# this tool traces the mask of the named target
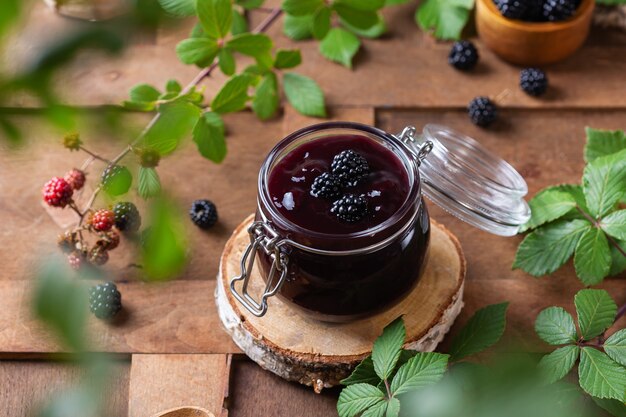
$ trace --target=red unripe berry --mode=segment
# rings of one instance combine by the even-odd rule
[[[64,178],[70,185],[73,190],[80,190],[84,186],[86,178],[84,172],[78,169],[74,168],[67,173]]]
[[[72,201],[73,190],[71,186],[65,179],[58,177],[53,177],[43,186],[42,192],[44,201],[49,205],[55,207],[64,207]]]
[[[75,270],[79,270],[82,266],[83,258],[79,253],[72,253],[68,255],[68,261],[71,268]]]
[[[109,210],[103,209],[98,210],[91,216],[90,223],[94,230],[99,231],[105,232],[110,230],[113,226],[115,221],[115,217],[113,212]]]

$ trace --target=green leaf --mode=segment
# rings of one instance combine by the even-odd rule
[[[340,394],[337,405],[337,410],[340,417],[354,417],[371,407],[381,402],[384,402],[384,393],[377,388],[371,385],[363,383],[348,386],[347,388],[344,388]]]
[[[612,261],[611,268],[609,272],[609,276],[613,276],[617,275],[626,270],[626,256],[619,250],[613,245],[610,246]],[[621,249],[622,251],[626,252],[626,241],[618,241],[617,244]]]
[[[145,135],[140,144],[143,147],[149,148],[158,152],[162,155],[166,155],[174,151],[182,139],[189,134],[201,112],[197,106],[185,101],[179,100],[173,102],[162,104],[159,108],[159,115],[158,119]]]
[[[618,239],[622,240],[626,240],[626,210],[618,210],[608,215],[601,220],[600,225],[603,230],[609,235]]]
[[[399,416],[400,408],[400,402],[397,397],[393,397],[388,400],[386,413],[384,417],[397,417]]]
[[[302,40],[309,39],[313,36],[312,32],[313,22],[313,15],[297,16],[289,15],[285,15],[283,22],[283,31],[287,37],[293,40]]]
[[[354,370],[350,376],[339,382],[344,385],[351,385],[361,383],[366,383],[372,385],[377,385],[381,381],[376,373],[371,355],[370,355],[361,362]]]
[[[626,133],[622,130],[600,130],[587,127],[586,130],[587,140],[584,153],[586,162],[590,162],[600,157],[610,155],[626,149]]]
[[[580,331],[584,340],[589,340],[599,335],[612,325],[617,311],[617,307],[614,301],[605,290],[585,289],[578,292],[575,296],[575,303]]]
[[[361,37],[371,38],[373,39],[378,38],[384,34],[387,30],[387,27],[383,18],[380,14],[377,14],[377,23],[367,29],[358,28],[346,21],[342,19],[340,19],[342,25],[351,32]]]
[[[116,168],[108,169],[103,172],[102,179],[102,189],[110,196],[119,196],[127,193],[131,187],[132,181],[132,175],[126,167],[117,165]]]
[[[252,104],[252,108],[256,115],[262,120],[266,120],[275,115],[278,109],[280,100],[278,94],[278,82],[276,76],[273,72],[269,72],[262,80],[255,92]]]
[[[156,107],[156,103],[152,102],[142,102],[124,101],[123,103],[123,107],[130,110],[147,112],[149,111],[153,111]]]
[[[576,200],[572,194],[552,188],[549,188],[538,193],[529,203],[531,210],[531,217],[527,224],[524,226],[524,230],[533,229],[544,224],[555,220],[563,216],[576,207]]]
[[[580,238],[592,225],[586,220],[574,219],[576,220],[560,220],[546,226],[538,229],[527,235],[518,248],[513,266],[514,269],[522,269],[531,275],[538,276],[549,274],[555,271],[564,264],[572,255]]]
[[[224,74],[230,76],[234,74],[236,70],[236,63],[233,54],[227,49],[221,49],[218,55],[218,61],[220,69]]]
[[[578,346],[572,345],[568,345],[555,350],[549,354],[543,356],[538,365],[540,372],[546,383],[550,384],[560,380],[571,371],[579,355],[579,350]]]
[[[407,3],[412,0],[386,0],[385,2],[385,6],[391,6],[403,4]]]
[[[19,17],[21,12],[23,1],[21,0],[5,0],[2,5],[2,9],[0,9],[0,36],[4,34],[11,26],[19,22]]]
[[[138,177],[138,188],[137,188],[139,196],[145,199],[151,198],[159,194],[161,190],[161,185],[160,180],[158,174],[154,168],[150,167],[140,167]]]
[[[380,379],[386,379],[393,370],[398,360],[406,334],[403,319],[399,317],[384,328],[382,335],[377,338],[374,343],[372,353],[372,358],[375,370]]]
[[[38,273],[33,292],[33,305],[36,316],[53,329],[67,347],[75,351],[79,352],[85,349],[85,327],[88,311],[88,295],[82,281],[75,279],[65,265],[57,261],[47,262]]]
[[[236,0],[236,4],[240,5],[246,9],[253,9],[258,8],[262,6],[264,2],[264,0]]]
[[[136,102],[152,102],[157,101],[161,93],[154,87],[148,84],[138,84],[131,88],[130,93],[130,97],[131,101]]]
[[[379,20],[378,15],[375,11],[365,11],[356,9],[340,4],[335,4],[333,7],[340,17],[343,20],[347,22],[351,25],[360,29],[365,30],[370,28],[377,24]]]
[[[621,329],[609,337],[604,343],[604,349],[607,355],[612,359],[622,365],[626,367],[626,329]]]
[[[577,333],[573,318],[567,311],[560,307],[549,307],[540,312],[535,322],[535,330],[539,337],[547,343],[554,345],[559,345],[577,342]]]
[[[196,11],[195,8],[195,0],[158,0],[159,3],[164,10],[170,14],[177,17],[185,17],[194,15]]]
[[[309,15],[313,14],[316,10],[324,5],[324,0],[283,0],[281,8],[289,15],[298,16]]]
[[[448,40],[453,39],[459,39],[462,31],[468,20],[472,6],[468,7],[457,0],[425,0],[418,8],[415,17],[417,23],[424,31],[433,30],[435,38]]]
[[[625,402],[626,384],[626,370],[603,353],[591,347],[583,347],[581,351],[581,358],[579,368],[579,382],[581,387],[589,394],[595,397],[602,398],[610,398]]]
[[[451,358],[455,361],[467,356],[480,352],[496,343],[501,337],[504,332],[506,324],[506,313],[508,306],[508,302],[495,304],[484,307],[476,312],[453,340],[450,349]]]
[[[245,106],[249,98],[247,91],[253,80],[252,76],[246,74],[242,74],[233,77],[226,83],[214,98],[211,104],[211,107],[214,112],[222,114],[242,110]]]
[[[318,117],[326,117],[326,111],[324,101],[324,95],[322,91],[315,81],[308,77],[295,73],[285,73],[283,79],[283,87],[288,100],[293,107],[300,113],[304,115]]]
[[[248,22],[245,15],[233,9],[233,18],[231,30],[231,34],[235,36],[249,31]]]
[[[620,152],[612,155],[597,158],[586,166],[583,175],[583,189],[590,213],[596,218],[604,216],[607,212],[611,210],[624,194],[624,190],[626,182],[626,149]]]
[[[207,36],[215,40],[225,38],[231,29],[233,15],[232,14],[232,7],[231,0],[196,0],[197,2],[196,6],[198,17]]]
[[[226,43],[227,47],[240,53],[257,58],[264,54],[266,54],[272,49],[272,41],[266,34],[260,34],[244,33],[234,37]]]
[[[211,112],[205,112],[198,120],[193,130],[193,141],[196,143],[198,150],[202,156],[216,163],[221,163],[227,155],[227,148],[225,140],[225,127],[221,118],[218,114]]]
[[[182,91],[182,87],[179,82],[173,79],[171,79],[167,81],[166,86],[166,91],[170,93],[173,93],[178,94]]]
[[[289,50],[279,49],[277,52],[274,64],[275,69],[287,69],[296,67],[301,64],[302,60],[301,54],[300,50],[295,49],[293,50]]]
[[[434,384],[443,378],[447,366],[449,355],[431,352],[421,352],[417,354],[398,370],[391,383],[391,390],[394,396],[404,393],[416,390],[423,387]]]
[[[619,401],[611,399],[602,399],[591,397],[592,399],[598,406],[612,415],[616,417],[626,417],[626,403]]]
[[[142,267],[147,279],[151,281],[162,281],[174,278],[183,270],[187,259],[187,247],[181,219],[176,214],[180,211],[165,199],[155,199],[150,208],[150,232],[146,234],[142,248]]]
[[[182,41],[176,46],[176,53],[181,62],[188,64],[201,64],[202,66],[206,66],[210,65],[220,49],[214,40],[206,38],[190,38]]]
[[[609,245],[604,231],[598,228],[591,228],[584,233],[577,245],[574,258],[574,263],[577,275],[585,285],[595,285],[600,283],[609,273],[612,260]]]
[[[340,4],[357,10],[370,11],[376,11],[380,9],[385,6],[385,0],[336,0],[335,4]]]
[[[372,406],[366,410],[361,414],[361,417],[385,417],[385,416],[387,409],[388,402],[386,401],[381,401]]]
[[[324,38],[329,31],[331,26],[331,16],[332,10],[328,7],[323,7],[317,11],[313,19],[312,32],[314,37],[319,40]]]
[[[352,68],[352,59],[359,49],[360,47],[360,41],[355,35],[341,28],[334,28],[329,31],[327,35],[321,42],[319,47],[321,54],[331,61],[337,62],[349,68]]]

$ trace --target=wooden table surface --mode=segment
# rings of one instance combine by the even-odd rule
[[[135,271],[127,266],[131,255],[114,256],[107,268],[117,279],[125,300],[126,320],[117,327],[90,320],[94,349],[116,352],[115,378],[106,393],[109,417],[146,417],[157,411],[179,405],[199,405],[221,416],[334,416],[337,390],[328,390],[317,396],[311,389],[283,381],[244,358],[222,329],[212,300],[220,251],[233,228],[254,209],[258,168],[269,149],[289,131],[315,122],[286,107],[279,118],[261,123],[249,111],[227,116],[229,156],[219,167],[201,158],[191,143],[159,166],[162,182],[184,209],[196,198],[211,198],[220,210],[220,223],[209,233],[190,227],[191,263],[178,281],[156,286],[137,281]],[[432,121],[462,130],[511,162],[526,178],[531,194],[550,184],[579,182],[583,166],[584,126],[613,129],[626,129],[626,33],[594,30],[584,47],[568,60],[547,68],[552,87],[546,97],[537,100],[524,95],[517,86],[519,69],[500,61],[477,40],[481,58],[477,71],[459,74],[446,63],[450,44],[437,42],[417,29],[413,21],[414,3],[387,11],[390,34],[381,40],[366,40],[352,71],[326,61],[318,54],[316,42],[290,42],[276,26],[270,31],[279,47],[301,47],[305,61],[299,71],[315,78],[325,91],[331,118],[369,123],[394,132],[409,124],[419,128]],[[61,133],[45,124],[36,113],[15,116],[26,136],[24,147],[0,152],[0,217],[2,221],[0,265],[0,416],[27,416],[44,397],[76,380],[79,371],[71,364],[56,360],[51,353],[63,352],[53,336],[34,320],[28,310],[30,279],[41,255],[53,251],[59,228],[40,203],[40,187],[47,179],[83,162],[83,156],[63,150],[58,143]],[[431,215],[458,235],[468,260],[465,307],[452,333],[477,309],[492,302],[511,301],[506,334],[531,349],[542,349],[531,328],[537,313],[548,305],[560,305],[572,311],[573,295],[582,287],[570,264],[549,277],[538,279],[510,268],[520,237],[502,238],[472,228],[430,204]],[[162,85],[173,76],[186,83],[197,71],[176,61],[174,45],[187,34],[194,21],[186,20],[177,27],[163,28],[133,41],[123,55],[113,58],[85,53],[54,80],[62,97],[70,104],[93,109],[80,131],[91,148],[112,156],[121,146],[97,117],[101,105],[121,103],[131,86],[142,81]],[[2,58],[5,66],[16,68],[26,64],[35,52],[45,47],[46,34],[70,31],[84,23],[56,16],[40,2],[36,2],[25,24]],[[500,120],[490,129],[479,129],[470,123],[463,107],[476,95],[499,96]],[[606,280],[601,287],[608,289],[620,304],[626,302],[626,283],[623,276]],[[32,98],[14,97],[11,107],[37,107]],[[129,114],[127,120],[139,126],[146,123],[147,115]],[[222,79],[219,75],[204,82],[209,95]],[[263,19],[263,12],[253,12],[251,20]]]

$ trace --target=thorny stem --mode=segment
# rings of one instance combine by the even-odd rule
[[[583,210],[577,205],[576,204],[576,209],[589,221],[595,226],[593,227],[601,228],[599,222],[592,217]],[[624,251],[618,243],[619,242],[615,241],[613,237],[606,233],[605,234],[606,236],[608,241],[621,253],[625,258],[626,256],[626,251]]]
[[[155,124],[159,119],[161,113],[157,113],[137,137],[112,160],[109,161],[81,147],[81,149],[90,155],[94,158],[101,160],[107,163],[107,169],[116,164],[130,152],[132,151],[134,146],[142,140],[147,133]],[[180,95],[187,94],[203,80],[211,75],[213,71],[218,67],[217,63],[213,63],[209,67],[202,69],[186,87],[182,91]],[[278,8],[273,8],[270,13],[251,33],[261,33],[269,29],[282,13],[282,9]],[[98,186],[93,192],[82,213],[77,208],[76,210],[80,217],[79,226],[83,223],[85,215],[88,213],[101,190],[101,186]]]

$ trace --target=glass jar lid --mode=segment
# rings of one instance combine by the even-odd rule
[[[424,127],[422,135],[414,135],[416,129],[408,127],[399,136],[417,156],[421,162],[420,171],[423,193],[436,204],[458,218],[476,227],[494,234],[505,236],[514,236],[530,217],[530,209],[524,198],[528,191],[527,185],[522,176],[508,163],[485,148],[472,138],[447,127],[434,124],[429,124]]]

